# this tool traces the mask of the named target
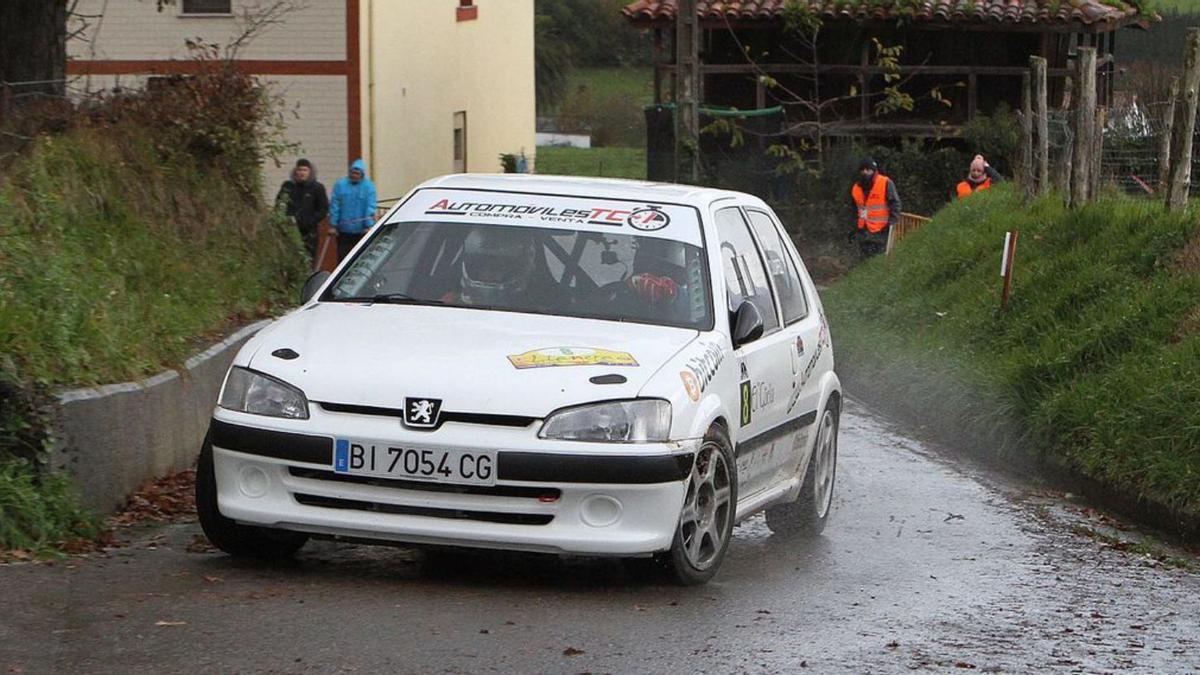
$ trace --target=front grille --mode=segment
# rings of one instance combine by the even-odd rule
[[[536,499],[550,502],[557,501],[561,496],[561,490],[556,488],[547,488],[512,486],[486,486],[449,484],[342,474],[331,471],[291,466],[287,469],[292,476],[303,478],[398,489],[458,494],[479,495]]]
[[[333,509],[352,510],[391,514],[422,516],[496,523],[539,526],[549,524],[555,516],[548,514],[523,514],[425,507],[379,503],[375,502],[327,497],[299,493],[294,495],[296,500],[302,505]]]
[[[527,427],[536,421],[537,417],[512,415],[442,411],[439,417],[439,425],[449,422],[521,428]],[[318,402],[322,409],[331,412],[390,417],[404,419],[404,409],[325,402]]]

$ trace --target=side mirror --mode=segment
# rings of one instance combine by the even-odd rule
[[[307,280],[302,288],[300,302],[303,304],[307,303],[317,292],[330,276],[330,272],[324,270],[320,270],[312,274]]]
[[[735,349],[758,339],[764,334],[764,324],[762,316],[756,305],[747,300],[742,302],[733,315],[732,320],[732,341]]]

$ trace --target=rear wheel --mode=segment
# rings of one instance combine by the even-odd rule
[[[662,561],[677,582],[683,585],[697,585],[707,582],[715,575],[725,555],[732,533],[737,500],[736,465],[727,433],[720,426],[713,426],[706,435],[696,456],[692,471],[688,478],[686,495],[671,549],[662,556]]]
[[[204,441],[197,466],[195,492],[197,513],[204,534],[215,547],[234,557],[246,557],[264,560],[279,560],[289,558],[305,544],[309,538],[307,534],[283,530],[241,525],[219,513],[212,444],[207,436]]]
[[[783,536],[815,536],[821,533],[825,527],[830,512],[836,471],[838,434],[840,415],[840,400],[832,397],[819,423],[816,441],[799,497],[796,501],[769,507],[766,511],[766,523],[773,533]]]

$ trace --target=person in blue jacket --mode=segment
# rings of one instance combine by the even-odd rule
[[[377,205],[376,189],[372,181],[367,177],[365,163],[360,157],[351,164],[348,175],[338,180],[333,189],[329,209],[330,223],[337,233],[337,249],[339,262],[343,259],[368,231],[373,224]]]

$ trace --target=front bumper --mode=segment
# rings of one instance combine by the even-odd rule
[[[278,420],[217,409],[211,431],[220,513],[238,522],[350,538],[589,555],[640,555],[669,549],[674,535],[688,477],[699,441],[629,446],[547,441],[536,437],[536,424],[524,429],[446,423],[435,432],[408,431],[391,419],[316,410],[307,421]],[[334,437],[362,437],[410,445],[498,451],[496,487],[470,487],[410,481],[352,477],[332,472]]]

